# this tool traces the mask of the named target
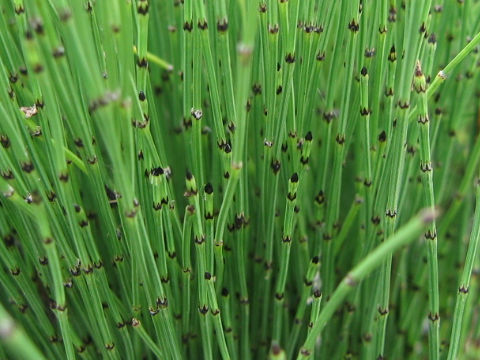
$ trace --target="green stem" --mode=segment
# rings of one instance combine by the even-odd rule
[[[363,279],[384,262],[385,258],[389,256],[398,249],[417,239],[426,226],[433,221],[437,215],[428,208],[412,219],[389,238],[375,249],[347,274],[335,290],[326,305],[321,311],[317,320],[314,324],[299,353],[297,359],[309,358],[313,349],[316,339],[320,334],[322,330],[349,292],[357,286]]]

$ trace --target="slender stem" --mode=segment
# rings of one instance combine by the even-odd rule
[[[298,355],[297,359],[308,358],[310,355],[317,337],[325,326],[335,311],[341,304],[346,295],[376,268],[382,264],[387,257],[401,247],[415,240],[428,224],[432,222],[436,216],[435,212],[427,209],[412,219],[389,238],[375,249],[347,274],[335,290],[326,306],[321,311],[317,320],[314,324]]]
[[[447,358],[449,360],[457,359],[461,344],[460,340],[464,319],[466,304],[468,297],[472,272],[477,256],[477,252],[480,241],[480,187],[478,182],[475,187],[476,197],[476,206],[473,226],[468,246],[465,263],[458,289],[453,318],[453,325],[450,337],[450,345]]]

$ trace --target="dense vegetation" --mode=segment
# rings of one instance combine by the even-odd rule
[[[479,261],[476,252],[480,236],[479,131],[480,0],[89,0],[1,0],[0,5],[0,327],[0,359],[141,359],[292,359],[480,359]]]

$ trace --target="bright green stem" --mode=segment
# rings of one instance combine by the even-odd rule
[[[314,346],[316,339],[336,310],[342,303],[347,294],[359,284],[363,279],[384,262],[386,258],[401,247],[417,239],[426,226],[436,218],[436,213],[427,208],[412,219],[389,238],[375,249],[347,274],[338,286],[327,303],[320,313],[318,318],[306,339],[298,355],[297,359],[302,359],[309,358]]]
[[[430,136],[430,124],[428,112],[428,101],[426,91],[426,79],[422,72],[421,65],[417,62],[414,81],[414,87],[418,95],[420,102],[420,110],[418,120],[418,124],[420,132],[420,151],[421,155],[420,164],[420,169],[422,173],[425,204],[429,209],[433,211],[435,207],[435,203],[433,181],[433,169],[431,159]],[[437,231],[435,221],[430,224],[425,236],[427,247],[427,256],[429,279],[428,281],[429,285],[429,349],[430,359],[438,359],[440,346],[439,331],[440,324],[439,303],[439,294],[437,244]]]
[[[473,226],[467,251],[466,259],[458,290],[454,313],[453,316],[453,326],[450,338],[450,345],[447,359],[452,360],[457,359],[457,357],[461,343],[461,336],[466,304],[470,288],[470,284],[473,267],[476,261],[478,247],[480,242],[480,187],[478,183],[476,185],[476,207]]]
[[[451,61],[450,61],[446,67],[439,71],[431,85],[429,87],[427,91],[428,98],[434,95],[437,89],[448,77],[456,66],[466,58],[466,56],[470,54],[480,42],[480,33],[478,33]]]

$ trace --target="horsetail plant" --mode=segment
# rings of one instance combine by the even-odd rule
[[[164,0],[2,0],[0,10],[0,359],[304,359],[476,359],[480,357],[479,261],[477,253],[480,236],[479,139],[480,0],[410,0]]]

